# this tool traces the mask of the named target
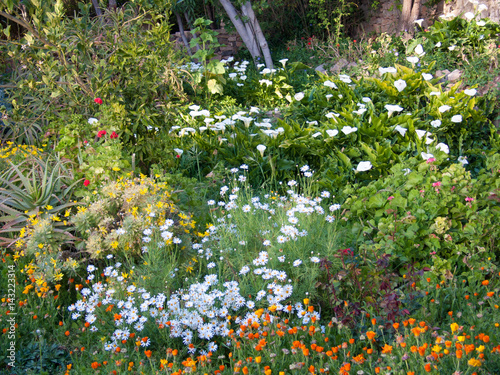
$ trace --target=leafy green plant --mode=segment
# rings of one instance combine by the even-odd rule
[[[16,369],[22,369],[24,374],[48,374],[61,373],[66,369],[66,365],[70,362],[70,358],[69,351],[65,348],[55,343],[50,344],[40,337],[40,341],[28,343],[16,353],[16,367],[11,370],[0,370],[0,374],[8,374],[15,373]]]
[[[207,28],[213,22],[207,19],[199,18],[194,21],[194,28],[191,32],[195,35],[190,42],[191,48],[200,45],[200,48],[196,51],[192,57],[198,60],[202,65],[202,69],[198,70],[194,77],[194,84],[202,84],[203,91],[207,90],[211,94],[223,94],[223,86],[226,82],[224,75],[225,71],[224,64],[220,61],[214,58],[216,49],[221,46],[217,38],[218,32]]]
[[[1,237],[2,245],[12,245],[17,239],[16,233],[20,232],[26,225],[30,217],[33,217],[44,211],[49,215],[57,216],[75,205],[71,200],[75,188],[79,181],[73,181],[73,172],[71,168],[71,164],[56,157],[50,156],[46,158],[32,157],[16,165],[11,163],[11,167],[0,176],[0,211],[2,215],[0,219],[2,234],[11,234],[7,237]],[[66,234],[63,223],[55,223],[56,227],[60,227],[53,230],[61,234]]]
[[[444,165],[431,159],[426,162],[419,162],[411,159],[393,167],[389,176],[361,188],[354,186],[346,189],[345,193],[350,196],[343,206],[348,210],[347,217],[360,222],[352,227],[368,239],[360,248],[373,249],[395,256],[393,265],[397,270],[405,264],[413,264],[420,269],[425,266],[437,274],[449,272],[466,272],[468,268],[473,269],[472,264],[487,256],[494,258],[496,253],[496,245],[490,241],[495,231],[491,226],[498,214],[498,208],[496,202],[478,198],[496,189],[496,184],[477,184],[460,164]]]
[[[28,135],[35,140],[39,139],[49,131],[53,135],[64,132],[65,120],[74,115],[82,115],[87,118],[95,115],[96,105],[93,100],[100,97],[106,105],[122,106],[123,122],[110,124],[120,129],[120,140],[132,154],[136,155],[137,164],[144,167],[146,162],[154,161],[162,157],[159,134],[166,130],[163,125],[169,117],[172,103],[183,97],[182,80],[177,73],[175,63],[181,59],[169,39],[168,9],[163,13],[163,7],[153,10],[128,3],[122,7],[120,12],[109,11],[105,15],[107,22],[91,18],[91,4],[80,3],[80,11],[75,18],[65,17],[61,3],[34,2],[40,6],[28,6],[26,19],[23,18],[23,9],[17,0],[4,7],[0,10],[27,29],[22,39],[2,44],[2,49],[20,69],[14,70],[7,80],[14,87],[6,90],[8,102],[14,107],[8,113],[8,125],[15,136]]]
[[[154,225],[160,227],[168,220],[171,236],[162,240],[159,229],[155,230],[158,242],[162,242],[164,246],[170,245],[176,247],[178,242],[173,242],[174,238],[184,239],[184,243],[189,241],[187,234],[193,231],[195,222],[190,220],[190,215],[179,212],[171,198],[171,192],[165,183],[158,182],[143,175],[141,178],[134,179],[129,177],[120,178],[118,182],[110,182],[104,185],[99,189],[105,194],[98,196],[88,195],[85,199],[85,206],[81,206],[79,212],[70,219],[77,232],[81,234],[83,241],[78,244],[77,248],[84,251],[93,259],[101,259],[109,253],[113,253],[118,249],[123,249],[123,255],[128,258],[133,259],[142,253],[140,242],[141,237],[152,235],[145,235],[143,231],[151,232]]]
[[[424,39],[426,50],[432,51],[437,50],[453,56],[468,56],[472,57],[477,53],[481,53],[485,51],[489,43],[494,42],[500,30],[500,25],[488,19],[479,19],[479,13],[471,14],[471,19],[456,17],[449,19],[444,18],[436,22],[429,27],[429,31],[419,33],[419,37]]]

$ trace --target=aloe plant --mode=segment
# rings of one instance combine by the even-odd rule
[[[77,182],[70,183],[73,179],[72,171],[67,167],[68,161],[64,161],[57,157],[50,156],[45,160],[35,157],[27,159],[17,165],[10,162],[11,167],[0,176],[0,246],[10,246],[16,241],[15,233],[20,231],[26,224],[29,217],[38,214],[43,207],[50,214],[57,214],[75,205],[71,200],[73,190]],[[64,229],[56,229],[56,231],[67,233]]]

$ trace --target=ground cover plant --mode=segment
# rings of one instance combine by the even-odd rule
[[[500,276],[498,248],[500,141],[494,122],[499,111],[494,89],[484,92],[479,80],[450,82],[435,74],[460,56],[483,61],[484,77],[497,71],[499,25],[476,17],[443,19],[411,40],[386,35],[367,41],[352,41],[335,34],[333,40],[310,40],[286,44],[292,49],[304,46],[298,57],[314,52],[317,64],[330,54],[358,58],[358,63],[332,75],[315,71],[308,56],[299,62],[280,55],[273,70],[243,58],[211,59],[217,46],[208,20],[194,20],[198,33],[191,46],[200,45],[195,61],[180,57],[163,35],[169,27],[165,15],[143,2],[106,16],[107,24],[92,18],[86,5],[74,19],[65,20],[58,6],[38,20],[48,27],[35,35],[32,30],[7,48],[12,58],[27,66],[11,73],[17,89],[8,91],[13,108],[3,109],[7,127],[0,154],[0,223],[2,292],[0,296],[0,374],[186,374],[494,374],[500,372]],[[71,51],[75,56],[74,70],[55,63]],[[38,112],[28,113],[39,102]]]

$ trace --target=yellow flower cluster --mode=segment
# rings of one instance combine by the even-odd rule
[[[0,159],[7,159],[12,157],[18,155],[22,157],[26,157],[30,155],[36,156],[44,150],[30,145],[17,145],[10,141],[9,140],[4,148],[0,148]]]

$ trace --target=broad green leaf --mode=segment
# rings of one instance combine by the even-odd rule
[[[291,63],[287,66],[290,66],[290,72],[293,73],[298,70],[311,70],[312,68],[300,62],[295,62]]]
[[[407,189],[410,189],[416,186],[421,183],[422,183],[423,179],[423,176],[416,172],[413,172],[409,174],[407,183],[406,184]]]
[[[210,93],[214,94],[217,93],[222,94],[223,92],[223,86],[218,83],[217,80],[213,79],[210,79],[207,83],[207,87],[210,92]]]
[[[8,37],[6,38],[10,38],[10,31],[11,25],[8,25],[7,27],[3,29],[3,33]]]
[[[337,156],[343,163],[348,169],[352,169],[352,164],[350,158],[346,155],[340,151],[336,151],[335,153]]]
[[[383,198],[382,194],[375,194],[368,200],[367,207],[370,208],[379,208],[383,207],[386,202],[387,201]]]
[[[403,208],[406,208],[407,204],[407,200],[399,194],[396,194],[392,200],[391,199],[389,207],[390,206]]]

